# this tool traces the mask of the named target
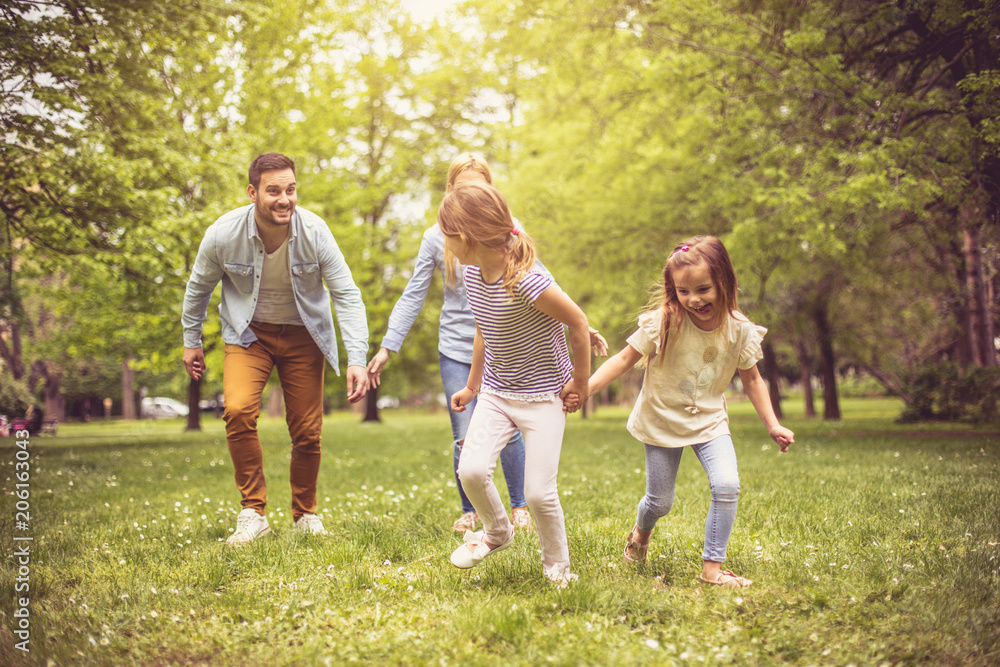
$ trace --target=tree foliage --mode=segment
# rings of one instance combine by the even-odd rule
[[[738,268],[743,310],[770,330],[775,369],[791,378],[823,377],[826,417],[837,418],[836,378],[844,368],[864,369],[909,402],[923,366],[944,358],[965,366],[996,366],[1000,298],[1000,8],[995,0],[899,1],[894,2],[745,0],[705,3],[682,0],[466,0],[445,21],[415,24],[396,0],[123,1],[38,3],[15,0],[0,8],[5,30],[0,38],[2,211],[0,345],[5,374],[55,396],[82,375],[102,378],[123,362],[142,373],[178,375],[180,297],[204,228],[221,214],[245,201],[245,167],[257,153],[275,150],[291,155],[298,167],[301,204],[328,220],[366,298],[372,346],[377,346],[444,187],[446,165],[459,150],[484,151],[517,215],[538,243],[542,260],[614,344],[622,344],[672,244],[695,233],[722,236]],[[436,368],[436,303],[430,303],[386,377],[394,394],[427,386]],[[222,346],[208,350],[210,392],[218,387]],[[329,378],[331,395],[341,395],[340,381]]]

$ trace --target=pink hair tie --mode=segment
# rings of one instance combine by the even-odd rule
[[[681,246],[680,251],[686,252],[689,250],[689,246],[687,245],[683,245],[685,246]]]
[[[519,229],[515,227],[511,230],[511,234],[515,236],[517,236],[519,233]]]

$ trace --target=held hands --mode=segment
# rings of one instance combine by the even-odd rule
[[[200,380],[204,374],[206,370],[203,348],[185,348],[183,354],[183,361],[186,371],[192,379],[196,381]]]
[[[790,444],[794,443],[794,434],[791,430],[784,427],[779,424],[779,425],[772,427],[769,431],[769,435],[779,446],[781,452],[787,452]]]
[[[589,395],[589,379],[580,382],[572,378],[563,388],[559,395],[563,400],[563,411],[570,413],[576,412],[585,404]]]
[[[367,369],[363,366],[348,366],[346,371],[347,389],[349,403],[355,403],[364,398],[370,385]]]

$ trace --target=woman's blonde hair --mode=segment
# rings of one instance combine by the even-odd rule
[[[695,236],[676,245],[671,252],[664,266],[662,281],[657,287],[644,312],[659,312],[661,316],[661,339],[671,344],[675,341],[681,325],[682,308],[678,299],[673,278],[673,271],[691,267],[704,261],[709,269],[711,278],[717,290],[719,301],[716,305],[720,319],[718,324],[720,330],[732,313],[738,311],[738,287],[734,269],[726,248],[719,239],[713,236]],[[661,355],[661,363],[665,355]]]
[[[478,173],[487,183],[493,185],[492,173],[487,162],[480,154],[469,152],[461,154],[454,159],[449,166],[447,174],[446,193],[450,193],[455,187],[458,176],[463,173],[470,171]],[[451,254],[445,251],[445,269],[444,273],[446,285],[454,286],[458,278],[459,263]]]
[[[503,286],[509,294],[522,277],[533,268],[536,260],[536,252],[532,241],[527,233],[515,226],[506,201],[502,194],[489,184],[478,182],[460,184],[446,195],[437,214],[438,225],[446,237],[460,239],[468,249],[478,245],[487,249],[503,253],[506,262],[503,275]],[[451,259],[446,251],[446,262],[450,263]]]
[[[480,174],[488,184],[493,184],[492,174],[489,166],[485,159],[479,154],[470,152],[461,154],[454,159],[451,163],[448,170],[447,179],[446,192],[450,192],[454,189],[457,177],[461,174],[467,171],[474,171]]]

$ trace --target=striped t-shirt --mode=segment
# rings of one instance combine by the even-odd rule
[[[546,400],[559,393],[572,376],[572,365],[562,323],[535,308],[533,303],[543,291],[555,283],[551,276],[533,271],[525,275],[513,289],[513,297],[503,288],[502,279],[490,284],[484,283],[480,267],[471,265],[464,268],[467,296],[477,324],[485,341],[485,365],[482,389],[486,392],[521,401]]]

